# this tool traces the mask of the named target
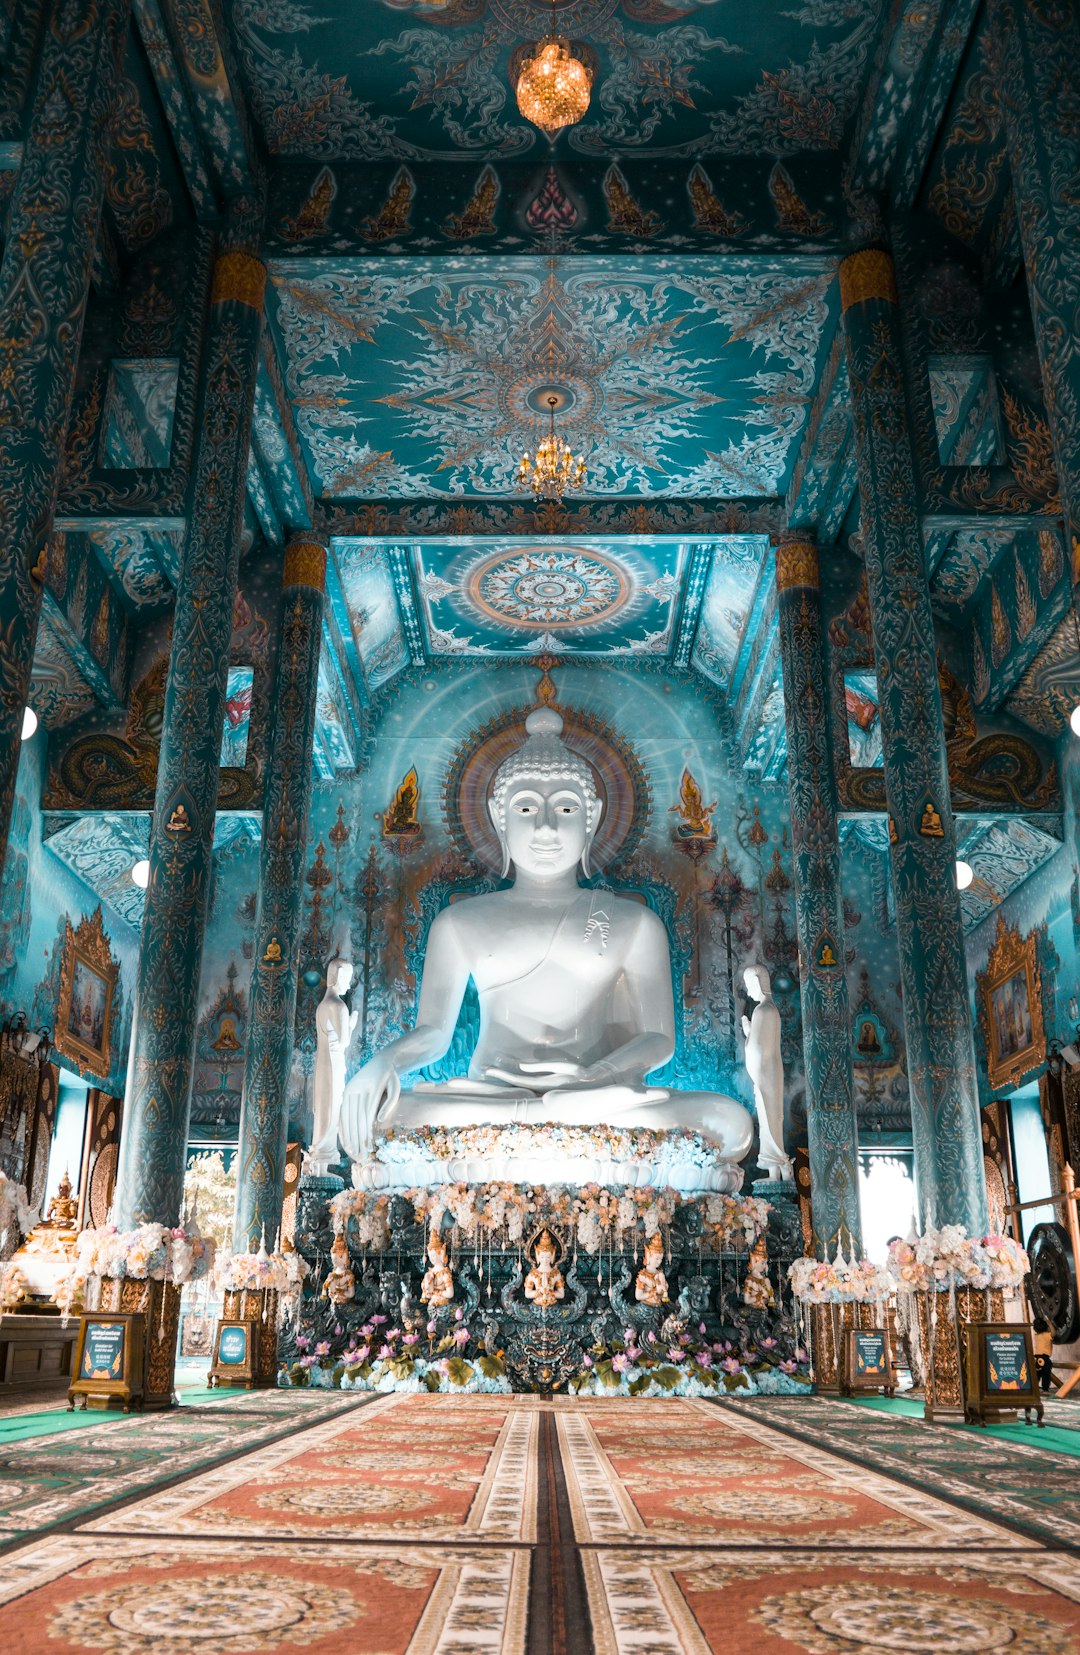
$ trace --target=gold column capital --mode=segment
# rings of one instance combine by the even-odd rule
[[[819,590],[820,576],[818,549],[815,538],[807,532],[785,531],[776,537],[775,550],[777,591],[781,592],[796,587]]]
[[[262,309],[266,278],[266,269],[262,261],[253,255],[239,250],[232,250],[220,254],[215,261],[211,294],[211,304],[232,301],[242,303],[257,311]]]
[[[849,255],[839,265],[839,281],[842,312],[846,312],[856,304],[871,300],[878,300],[893,304],[898,303],[894,264],[891,255],[882,248],[866,248]]]
[[[313,538],[299,537],[289,544],[285,553],[282,581],[283,587],[306,586],[320,592],[324,590],[327,559],[327,550],[323,544]]]

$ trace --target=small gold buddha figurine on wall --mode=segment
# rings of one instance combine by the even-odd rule
[[[637,1274],[635,1285],[635,1298],[637,1302],[656,1308],[669,1301],[667,1276],[661,1267],[664,1259],[664,1249],[661,1235],[657,1231],[645,1241],[643,1268]]]
[[[774,1289],[770,1280],[765,1238],[761,1237],[751,1249],[748,1272],[743,1287],[743,1302],[749,1307],[761,1309],[771,1308],[775,1301]]]
[[[431,1234],[426,1252],[431,1265],[422,1279],[420,1298],[432,1309],[451,1303],[454,1296],[453,1276],[448,1266],[447,1248],[438,1234]]]
[[[556,1265],[557,1245],[549,1230],[545,1227],[536,1238],[532,1248],[534,1264],[526,1276],[524,1284],[525,1298],[540,1308],[550,1308],[565,1297],[565,1280]]]

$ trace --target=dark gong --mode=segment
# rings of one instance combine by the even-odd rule
[[[1034,1228],[1028,1242],[1030,1264],[1029,1295],[1034,1313],[1048,1324],[1056,1343],[1070,1343],[1080,1337],[1080,1301],[1078,1297],[1075,1263],[1068,1231],[1059,1223],[1041,1223]]]

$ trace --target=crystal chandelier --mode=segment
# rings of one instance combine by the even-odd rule
[[[516,95],[519,110],[523,117],[541,129],[552,141],[562,129],[581,120],[588,110],[593,76],[591,68],[574,54],[568,41],[557,34],[555,27],[555,5],[552,1],[552,29],[522,61],[516,84]]]
[[[576,460],[569,447],[555,431],[554,420],[559,397],[551,393],[546,399],[549,410],[549,433],[540,443],[533,458],[525,453],[518,467],[518,484],[530,486],[536,498],[559,502],[571,487],[581,487],[586,478],[586,467],[583,459]]]

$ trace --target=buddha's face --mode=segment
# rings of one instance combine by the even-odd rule
[[[510,859],[516,869],[540,880],[555,879],[575,868],[581,858],[590,834],[589,803],[581,787],[571,779],[555,777],[548,779],[522,778],[507,799],[505,832]]]

